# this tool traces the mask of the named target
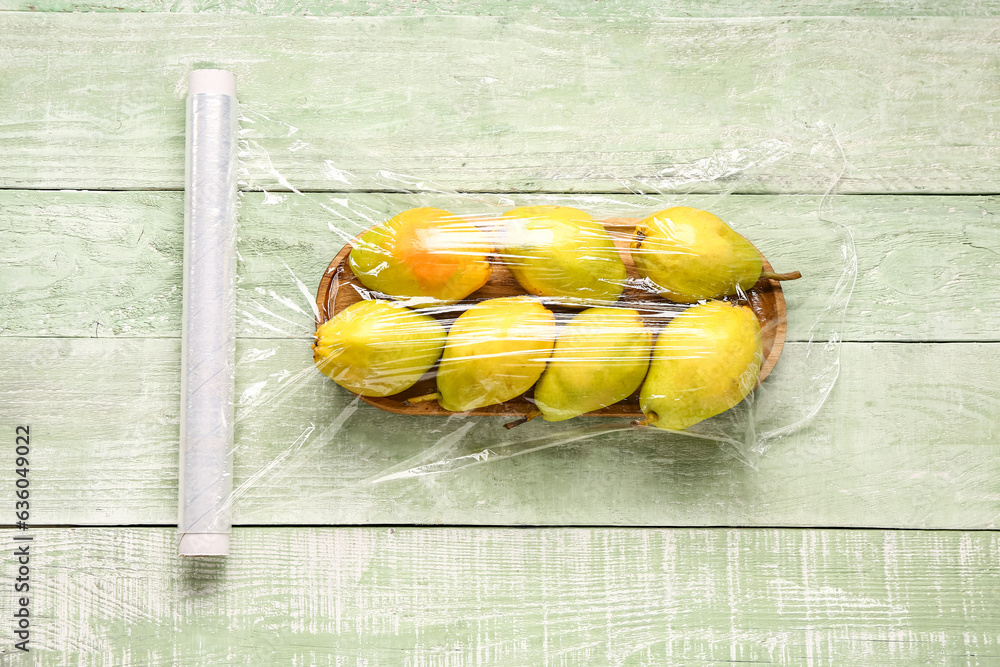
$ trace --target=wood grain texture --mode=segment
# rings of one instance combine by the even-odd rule
[[[588,664],[646,666],[743,662],[783,665],[990,665],[1000,661],[1000,537],[997,533],[812,530],[526,530],[354,528],[346,529],[236,529],[231,558],[178,561],[172,529],[40,529],[32,546],[35,664],[83,667],[248,664],[463,666]],[[0,596],[0,612],[10,617],[11,595]],[[4,560],[4,576],[12,579],[12,559]]]
[[[470,214],[552,201],[607,215],[626,210],[642,215],[674,203],[712,209],[763,249],[779,271],[799,269],[806,276],[785,289],[789,318],[788,340],[808,341],[815,323],[849,341],[996,341],[1000,330],[1000,227],[994,221],[1000,212],[1000,197],[848,196],[830,198],[820,215],[820,197],[788,196],[671,197],[655,201],[639,197],[417,196],[368,194],[291,196],[251,193],[244,197],[240,214],[238,307],[241,337],[311,337],[314,329],[313,296],[326,267],[345,240],[367,225],[414,206],[431,205]],[[0,191],[0,231],[7,245],[0,264],[0,336],[124,337],[178,337],[180,333],[183,206],[180,193],[67,193]],[[825,219],[848,226],[854,234],[859,276],[842,324],[837,313],[824,312],[846,265],[841,246],[843,231]]]
[[[686,526],[691,525],[995,528],[1000,520],[1000,461],[996,456],[1000,391],[995,379],[1000,344],[844,344],[838,383],[823,408],[805,426],[772,443],[754,470],[710,442],[650,430],[594,431],[612,422],[593,420],[548,424],[534,421],[510,432],[502,428],[503,418],[458,419],[421,417],[419,430],[409,417],[387,414],[356,399],[313,368],[308,340],[243,340],[238,347],[234,520],[246,524],[363,524],[367,523]],[[176,520],[179,365],[179,341],[160,339],[7,339],[0,339],[0,426],[12,434],[15,424],[30,423],[34,445],[32,477],[38,500],[33,520],[42,524],[174,524]],[[827,378],[812,379],[816,366],[801,343],[789,343],[769,380],[753,395],[759,433],[803,415]],[[0,485],[13,485],[13,470],[3,470]]]
[[[0,335],[45,336],[179,336],[182,292],[183,193],[100,193],[0,191],[0,231],[6,247],[0,259]]]
[[[388,189],[400,172],[424,189],[628,192],[649,181],[669,190],[686,169],[722,175],[710,190],[821,194],[844,168],[836,193],[995,193],[1000,171],[996,17],[996,2],[914,0],[671,2],[246,0],[0,0],[0,188],[181,189],[184,76],[195,66],[235,69],[245,110],[245,188],[283,189],[290,184],[308,190]],[[764,431],[801,410],[830,377],[817,377],[803,341],[835,331],[855,343],[844,344],[839,380],[827,404],[808,424],[773,443],[754,470],[704,443],[662,434],[607,434],[505,459],[533,444],[505,445],[493,421],[439,420],[426,432],[355,401],[310,367],[313,284],[354,219],[338,217],[347,208],[376,216],[421,199],[396,195],[323,195],[286,199],[273,192],[243,199],[235,519],[243,524],[347,523],[880,526],[996,529],[1000,514],[999,442],[997,197],[837,197],[817,216],[818,196],[679,198],[730,215],[774,257],[806,273],[811,290],[788,290],[792,343],[753,406]],[[173,528],[36,529],[32,555],[33,665],[648,665],[747,662],[799,665],[1000,664],[1000,532],[773,529],[583,529],[385,528],[236,528],[230,560],[177,562]],[[0,433],[30,422],[35,524],[176,523],[179,360],[181,198],[178,192],[11,192],[0,192]],[[842,247],[820,217],[851,225],[858,253],[858,284],[842,325],[820,315],[843,266],[829,252]],[[740,178],[725,175],[781,146],[789,154]],[[397,475],[448,456],[468,457],[437,475]],[[175,12],[171,15],[41,15],[22,11]],[[11,619],[13,595],[0,595],[0,616]],[[14,559],[6,557],[0,576],[12,582]],[[580,436],[567,424],[555,439]]]
[[[1000,84],[992,74],[1000,22],[994,18],[865,18],[661,20],[625,16],[619,20],[561,19],[530,14],[521,21],[485,16],[404,18],[376,17],[324,18],[197,14],[87,14],[2,12],[0,56],[7,65],[4,102],[0,107],[0,188],[179,189],[182,183],[185,77],[196,65],[229,68],[237,74],[246,130],[249,187],[327,190],[389,189],[395,182],[387,173],[410,174],[427,186],[476,191],[628,191],[650,188],[825,193],[843,169],[839,192],[911,192],[994,193],[1000,177],[998,131]],[[683,183],[692,172],[720,177],[714,184]],[[742,166],[751,170],[746,180],[732,176]],[[846,152],[846,166],[830,128]]]
[[[834,1],[812,0],[754,0],[704,3],[697,0],[675,0],[665,3],[654,0],[606,0],[580,3],[573,0],[505,0],[501,2],[494,0],[389,0],[375,3],[364,0],[129,0],[125,2],[103,2],[99,0],[0,0],[0,10],[18,10],[56,12],[157,12],[194,13],[211,12],[276,16],[300,15],[311,16],[382,16],[386,17],[463,16],[491,16],[522,17],[532,15],[560,18],[586,18],[596,20],[628,18],[655,20],[675,18],[724,18],[731,17],[840,16],[996,16],[1000,11],[997,6],[987,0],[840,0]]]

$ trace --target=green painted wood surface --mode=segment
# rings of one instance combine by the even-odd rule
[[[2,57],[7,65],[0,116],[0,186],[9,188],[178,189],[182,185],[185,76],[192,67],[210,65],[235,70],[254,148],[248,175],[257,187],[277,187],[270,165],[300,189],[385,189],[381,170],[409,173],[452,189],[512,191],[627,191],[639,181],[671,187],[663,178],[703,162],[714,171],[761,158],[734,158],[732,151],[783,143],[789,155],[737,185],[742,192],[825,193],[844,165],[829,128],[834,128],[848,159],[838,192],[994,193],[1000,177],[998,131],[1000,84],[993,75],[1000,21],[993,18],[867,18],[663,20],[624,17],[615,21],[534,17],[523,22],[494,17],[322,18],[155,14],[94,14],[1,12]]]
[[[32,599],[36,664],[88,667],[123,665],[206,667],[223,664],[398,665],[457,667],[476,665],[611,665],[648,666],[742,662],[796,665],[992,665],[1000,661],[1000,538],[997,533],[810,530],[516,530],[359,528],[355,529],[236,529],[229,560],[178,561],[171,529],[120,529],[37,530],[32,561],[40,584]],[[10,596],[0,596],[0,610],[10,615]]]
[[[64,0],[0,0],[0,10],[100,12],[165,12],[188,13],[213,12],[274,16],[300,15],[309,16],[357,16],[418,17],[444,15],[449,16],[479,16],[585,18],[593,20],[616,20],[624,17],[648,20],[676,18],[707,18],[791,16],[996,16],[1000,8],[987,0],[841,0],[833,1],[811,0],[755,0],[705,3],[694,0],[676,0],[666,3],[649,0],[601,0],[594,2],[577,2],[573,0],[508,0],[501,2],[486,0],[398,0],[375,2],[359,0],[130,0],[123,2]]]
[[[563,200],[601,215],[642,215],[674,202],[712,208],[758,244],[775,266],[801,270],[806,277],[785,287],[789,316],[788,340],[809,340],[812,324],[821,319],[848,341],[997,341],[1000,328],[1000,228],[994,220],[1000,213],[1000,199],[993,197],[869,196],[833,197],[822,208],[819,196],[670,197],[658,202],[622,197],[581,197]],[[182,227],[181,193],[49,193],[0,191],[0,231],[7,243],[0,280],[0,336],[177,337],[180,331]],[[535,197],[424,197],[366,194],[276,198],[254,193],[245,195],[241,211],[239,307],[242,337],[311,337],[314,328],[311,304],[321,276],[344,240],[368,223],[360,215],[387,218],[409,207],[432,204],[458,212],[483,213],[549,200]],[[842,325],[824,311],[845,266],[840,247],[841,231],[828,219],[852,229],[858,261],[858,280]]]
[[[0,305],[0,433],[31,422],[35,524],[105,524],[120,527],[35,529],[34,654],[23,664],[124,665],[310,664],[511,665],[763,663],[881,665],[1000,663],[999,424],[996,196],[999,174],[996,2],[905,1],[599,2],[314,2],[310,0],[0,0],[0,189]],[[792,344],[758,399],[761,414],[809,389],[806,333],[838,271],[816,212],[823,191],[853,194],[828,200],[823,216],[853,228],[859,279],[843,325],[841,376],[827,404],[808,425],[774,444],[754,469],[699,441],[652,433],[610,435],[506,459],[498,422],[434,421],[435,434],[359,403],[310,368],[308,295],[339,243],[317,201],[334,205],[347,195],[247,195],[241,214],[241,326],[235,508],[237,527],[230,560],[181,562],[174,558],[177,480],[181,198],[182,171],[184,75],[202,64],[236,69],[246,113],[246,189],[279,186],[262,153],[299,189],[346,191],[387,188],[381,169],[414,174],[432,187],[513,192],[518,203],[535,200],[523,192],[624,192],[673,165],[724,167],[733,149],[784,141],[786,158],[706,189],[782,195],[673,198],[724,210],[777,261],[792,263],[814,281],[788,291]],[[490,461],[448,473],[372,483],[378,478],[446,456],[479,454],[489,445]],[[351,193],[350,202],[384,214],[429,198]],[[434,528],[431,524],[649,526],[645,528]],[[843,530],[855,526],[994,530]],[[297,528],[369,521],[386,527]],[[1,594],[0,616],[10,618],[12,597]],[[141,192],[38,192],[68,188]],[[13,560],[7,555],[0,576],[11,581]],[[547,425],[532,423],[519,432],[537,436]]]
[[[652,431],[603,433],[582,441],[565,442],[594,421],[551,424],[535,421],[508,433],[501,419],[420,418],[390,415],[358,401],[313,368],[307,340],[253,340],[238,345],[235,521],[246,524],[362,524],[367,523],[553,525],[734,525],[947,528],[994,528],[1000,520],[1000,460],[996,455],[1000,386],[996,381],[1000,344],[844,344],[839,381],[823,409],[803,428],[776,442],[754,469],[723,452],[716,444]],[[5,410],[0,426],[12,434],[15,423],[30,423],[34,445],[35,521],[46,524],[173,524],[176,520],[179,385],[179,341],[175,339],[42,339],[0,338],[0,390]],[[803,344],[790,344],[774,373],[757,395],[760,431],[814,388]],[[381,481],[388,475],[463,456],[466,466],[447,473]],[[519,440],[549,449],[501,459],[526,448]],[[0,487],[13,487],[14,470],[2,469]],[[487,449],[493,453],[484,465],[469,457]]]

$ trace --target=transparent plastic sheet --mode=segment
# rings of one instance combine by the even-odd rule
[[[261,337],[238,357],[237,374],[279,354],[266,338],[312,339],[319,322],[318,358],[330,375],[356,390],[390,394],[365,399],[323,377],[330,405],[298,422],[288,419],[304,390],[313,391],[320,372],[311,360],[298,360],[244,387],[237,401],[237,426],[284,414],[280,451],[245,477],[230,503],[264,480],[276,484],[322,464],[331,444],[363,457],[375,442],[382,453],[398,443],[400,453],[374,474],[344,481],[328,495],[407,478],[450,473],[548,449],[626,438],[669,445],[673,438],[698,438],[753,467],[786,436],[803,427],[821,410],[839,375],[841,326],[857,271],[852,232],[827,213],[829,199],[843,170],[830,172],[826,194],[801,196],[816,203],[799,221],[755,212],[763,197],[743,194],[743,186],[793,154],[843,158],[834,129],[820,124],[812,146],[793,145],[777,136],[727,153],[664,168],[649,181],[620,181],[624,194],[500,194],[465,192],[436,186],[433,180],[386,169],[360,183],[325,156],[312,154],[307,138],[295,139],[291,148],[322,167],[327,193],[305,193],[273,167],[272,157],[253,138],[264,126],[272,137],[281,122],[246,109],[242,121],[242,191],[264,210],[272,207],[322,223],[324,235],[307,263],[278,243],[241,242],[238,327],[244,337]],[[710,212],[755,246],[776,271],[801,271],[803,278],[783,285],[786,315],[774,312],[774,303],[760,305],[762,289],[737,286],[729,296],[691,298],[683,304],[664,297],[656,267],[637,270],[636,230],[644,220],[648,241],[671,225],[671,215],[649,216],[679,206]],[[666,328],[682,311],[690,313],[720,299],[732,307],[752,305],[764,344],[788,318],[785,350],[745,350],[717,330],[714,320],[688,316],[678,332]],[[650,413],[688,391],[713,394],[748,394],[731,407],[699,420],[678,430],[670,424],[651,425]],[[557,358],[563,366],[560,381],[551,383],[550,404],[569,388],[598,394],[596,413],[549,422],[534,395]],[[658,353],[669,361],[695,357],[695,362],[640,396],[651,375],[633,367],[646,354],[657,368],[657,344],[666,330],[676,339]],[[785,258],[808,257],[807,246],[839,259],[835,271],[816,274],[809,265],[790,265]],[[560,356],[559,343],[582,313],[592,318]],[[414,294],[414,283],[449,286],[447,295]],[[555,211],[577,234],[552,224],[532,225]],[[714,358],[703,366],[711,380],[682,382],[699,372],[698,357]],[[347,324],[334,316],[351,304],[364,303]],[[647,242],[649,258],[682,252]],[[384,252],[405,237],[403,258]],[[371,255],[351,263],[350,244]],[[387,353],[380,367],[364,368],[379,351]],[[549,406],[553,418],[564,417],[568,405]],[[576,285],[576,292],[556,294],[560,283]],[[511,296],[522,311],[507,318]],[[316,300],[326,276],[331,294]],[[551,189],[558,189],[560,174],[552,174]],[[549,252],[525,252],[532,244]]]
[[[235,327],[236,234],[237,105],[234,77],[229,73],[216,70],[192,71],[186,107],[186,151],[183,314],[181,365],[179,551],[181,555],[226,555],[232,518],[228,501],[232,487],[232,458],[229,454],[234,444]]]

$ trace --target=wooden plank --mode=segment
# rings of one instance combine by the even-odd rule
[[[266,17],[202,14],[79,14],[0,12],[1,54],[7,66],[4,103],[0,107],[0,188],[177,189],[182,185],[185,74],[195,66],[218,66],[236,71],[246,114],[248,187],[316,189],[385,189],[398,183],[385,173],[409,174],[425,186],[467,190],[628,192],[640,187],[782,193],[825,193],[843,169],[839,192],[994,193],[1000,177],[998,131],[1000,84],[992,74],[1000,23],[994,18],[863,18],[660,20],[625,16],[619,20],[561,19],[528,14],[520,21],[494,17]],[[724,184],[679,184],[693,171],[719,174]],[[731,173],[744,166],[753,173],[737,183]],[[767,158],[783,151],[786,157],[770,164]],[[846,166],[831,128],[847,154]]]
[[[1000,462],[995,455],[1000,395],[994,372],[1000,362],[1000,344],[843,344],[839,379],[825,406],[805,426],[774,442],[754,470],[713,443],[651,431],[593,432],[594,421],[548,424],[538,420],[506,432],[502,419],[414,418],[385,413],[356,399],[313,369],[308,340],[243,340],[238,347],[235,520],[245,524],[487,524],[705,526],[722,525],[949,528],[995,528],[1000,520]],[[30,339],[0,338],[0,432],[13,433],[15,424],[30,423],[34,448],[31,473],[38,500],[32,519],[41,524],[172,524],[176,521],[179,343],[176,339]],[[758,432],[767,432],[802,417],[823,381],[812,378],[818,366],[804,344],[792,343],[755,399]],[[13,469],[0,471],[0,486],[13,486]]]
[[[788,16],[953,16],[957,17],[998,15],[998,8],[990,3],[976,0],[839,0],[835,1],[801,0],[791,3],[784,0],[759,0],[705,3],[694,0],[679,0],[666,4],[650,0],[616,0],[581,4],[572,0],[504,0],[475,0],[468,2],[453,0],[399,0],[374,3],[361,0],[271,0],[267,3],[256,0],[130,0],[126,2],[112,2],[69,0],[0,0],[0,10],[95,12],[161,12],[194,13],[212,12],[277,16],[299,15],[314,16],[377,16],[381,17],[466,16],[504,16],[521,18],[528,13],[557,18],[587,18],[597,20],[614,20],[626,17],[649,20],[676,18],[781,17]]]
[[[43,664],[80,666],[261,664],[466,666],[487,664],[526,665],[608,664],[640,666],[742,662],[799,665],[988,665],[1000,661],[1000,535],[994,532],[794,530],[544,530],[347,528],[343,529],[236,529],[231,558],[178,561],[171,529],[39,529],[31,546],[33,658]],[[0,596],[0,611],[10,619],[13,595]],[[4,577],[13,580],[14,559],[4,560]]]
[[[7,246],[0,262],[0,334],[30,336],[179,336],[182,292],[183,222],[183,194],[150,192],[106,193],[0,191],[0,232]]]
[[[995,341],[1000,327],[1000,273],[996,248],[1000,247],[1000,228],[991,221],[1000,211],[1000,197],[885,196],[837,197],[827,201],[820,216],[821,199],[809,196],[672,197],[654,201],[638,197],[412,196],[379,194],[283,196],[252,193],[244,197],[241,213],[238,307],[242,337],[310,337],[314,328],[311,302],[323,272],[344,241],[363,226],[418,205],[433,205],[472,215],[550,201],[579,206],[599,216],[644,215],[667,205],[686,204],[714,210],[759,245],[777,268],[801,270],[807,276],[784,290],[789,309],[788,340],[805,341],[818,332],[812,326],[819,320],[822,332],[837,331],[845,341]],[[0,191],[0,232],[8,242],[0,264],[0,336],[179,337],[181,304],[182,196],[178,193],[65,193]],[[848,226],[854,234],[859,275],[847,313],[825,311],[846,266],[840,247],[845,234],[835,223]]]

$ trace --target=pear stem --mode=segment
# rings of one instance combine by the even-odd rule
[[[644,418],[645,419],[636,419],[631,422],[630,426],[638,428],[641,427],[646,427],[650,425],[648,420]]]
[[[427,395],[411,398],[404,401],[404,405],[409,406],[416,404],[437,400],[441,397],[439,393],[433,393]]]
[[[760,278],[781,281],[786,281],[799,279],[803,276],[799,271],[795,271],[786,273],[776,273],[768,271],[763,271]]]
[[[533,419],[542,414],[538,409],[533,409],[520,418],[511,422],[504,424],[504,427],[508,430],[532,420]]]

